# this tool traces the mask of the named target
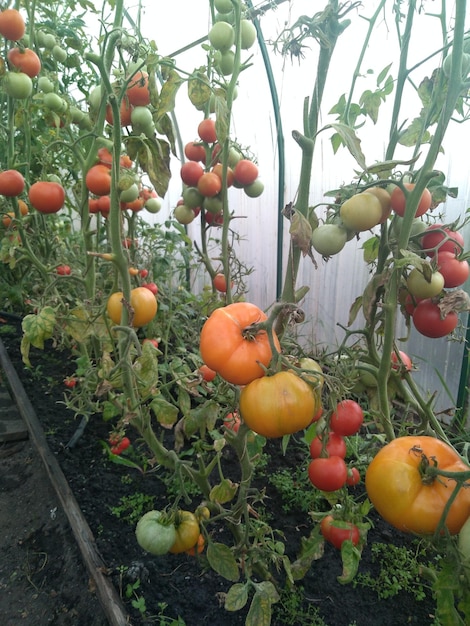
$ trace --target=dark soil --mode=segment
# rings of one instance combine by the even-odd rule
[[[109,462],[99,441],[107,439],[110,427],[98,417],[91,420],[78,444],[71,450],[65,447],[79,424],[63,405],[63,380],[73,366],[66,356],[47,348],[43,354],[34,350],[32,360],[35,370],[29,372],[20,361],[18,336],[1,333],[1,338],[18,373],[45,431],[50,448],[56,456],[96,539],[97,545],[116,587],[122,595],[133,625],[168,624],[179,617],[186,626],[244,624],[247,609],[231,614],[223,608],[223,596],[232,584],[205,567],[205,560],[183,555],[152,557],[141,550],[135,540],[134,525],[116,516],[110,509],[120,506],[120,498],[138,493],[155,497],[153,509],[167,505],[167,488],[157,471],[142,477],[137,471]],[[84,626],[100,626],[106,623],[93,591],[70,530],[31,444],[0,444],[0,615],[5,626],[20,624],[39,626],[44,624]],[[294,610],[291,591],[290,615],[281,609],[289,594],[273,610],[272,626],[314,626],[324,624],[328,626],[395,626],[407,624],[432,626],[435,602],[428,591],[425,600],[417,601],[412,593],[403,592],[381,601],[376,592],[363,586],[341,585],[336,581],[342,570],[340,553],[327,544],[324,555],[313,564],[306,576],[298,585],[304,588],[304,602]],[[307,514],[297,511],[283,512],[280,495],[264,478],[267,495],[266,508],[272,515],[275,526],[284,532],[287,554],[293,560],[300,545],[300,536],[309,534],[312,524]],[[359,570],[377,576],[380,565],[371,561],[371,547],[375,542],[405,545],[413,541],[373,516],[374,528],[368,533],[368,543],[363,552]],[[286,457],[282,456],[278,442],[269,442],[269,459],[265,477],[284,467],[292,472],[303,461],[300,446],[290,446]],[[131,604],[143,599],[145,603],[145,616]]]

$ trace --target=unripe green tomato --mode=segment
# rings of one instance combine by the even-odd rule
[[[209,41],[212,47],[223,52],[229,50],[234,43],[235,39],[235,35],[233,27],[226,22],[217,22],[212,27],[208,35]]]
[[[311,239],[313,248],[320,254],[325,257],[331,256],[339,253],[345,246],[347,239],[347,231],[336,224],[328,223],[319,226],[313,231]]]
[[[181,224],[185,225],[191,223],[195,218],[195,214],[193,210],[183,204],[175,206],[174,212],[174,216],[177,221]]]
[[[56,43],[52,49],[52,55],[55,60],[61,63],[65,62],[68,56],[66,50],[65,50],[58,45]]]
[[[231,146],[229,150],[228,159],[228,164],[233,170],[235,166],[243,157],[243,155],[233,146]]]
[[[102,97],[102,90],[100,85],[95,86],[89,94],[88,98],[89,106],[92,111],[97,111],[101,105]]]
[[[45,76],[41,76],[38,80],[38,89],[44,93],[52,93],[54,90],[54,85],[50,79]]]
[[[3,87],[7,95],[15,99],[25,99],[31,95],[33,86],[31,78],[23,72],[6,72],[3,78]]]
[[[462,56],[462,62],[461,73],[462,79],[465,79],[470,71],[470,54],[464,52]],[[451,73],[452,53],[449,53],[444,60],[442,68],[444,73],[447,78],[449,78]]]
[[[359,232],[366,231],[372,228],[378,224],[382,217],[382,209],[381,204],[377,197],[372,194],[366,192],[362,192],[354,195],[343,203],[340,209],[340,216],[347,229]]]
[[[185,205],[191,209],[195,209],[201,206],[204,200],[204,196],[199,192],[197,188],[193,187],[187,187],[183,192],[182,196],[184,201],[184,205]]]
[[[69,109],[70,116],[72,123],[76,124],[80,124],[83,120],[85,116],[85,113],[78,108],[72,105]]]
[[[52,50],[56,44],[56,40],[55,36],[49,33],[44,35],[44,47],[52,51]]]
[[[255,181],[248,185],[243,187],[245,193],[248,197],[253,198],[257,198],[263,193],[264,189],[264,184],[258,177]]]
[[[256,40],[257,36],[256,29],[254,25],[251,21],[246,19],[242,19],[240,23],[241,33],[241,48],[246,50],[252,47]]]
[[[161,209],[162,203],[160,198],[149,198],[145,203],[144,208],[150,213],[154,214],[158,213]]]
[[[422,299],[433,298],[442,292],[445,281],[443,275],[437,271],[432,272],[429,282],[418,268],[413,268],[407,279],[407,289],[415,298]]]
[[[212,197],[207,197],[204,199],[203,206],[205,210],[215,215],[220,214],[223,209],[223,202],[220,196],[217,195]]]
[[[222,75],[227,76],[232,74],[234,69],[235,57],[235,53],[231,50],[227,50],[229,51],[219,53],[219,54],[216,60],[216,65]]]
[[[214,0],[214,6],[216,10],[217,11],[222,14],[230,13],[232,11],[233,7],[231,0]]]
[[[153,124],[153,119],[152,114],[149,108],[145,106],[135,106],[131,112],[131,122],[133,126],[137,126],[142,129],[144,129],[149,126]]]
[[[51,110],[57,113],[61,113],[65,112],[67,108],[67,104],[64,99],[59,96],[58,94],[54,93],[45,93],[43,99],[44,105]]]
[[[458,546],[462,561],[463,566],[470,571],[470,516],[464,524],[460,530],[458,538]]]
[[[46,47],[45,46],[45,39],[46,35],[45,31],[41,30],[37,30],[36,33],[36,37],[37,45],[42,48]]]
[[[139,194],[139,188],[135,182],[125,189],[121,191],[120,196],[120,202],[132,202],[138,198]]]
[[[233,26],[235,22],[235,16],[234,11],[230,11],[229,13],[216,13],[214,20],[214,23],[226,22]]]
[[[30,38],[28,34],[26,32],[21,39],[21,42],[24,47],[30,47]]]

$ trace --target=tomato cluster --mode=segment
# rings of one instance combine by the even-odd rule
[[[218,142],[216,124],[211,117],[202,120],[199,124],[197,129],[199,140],[187,143],[184,150],[187,161],[181,166],[180,174],[184,187],[182,195],[174,210],[174,217],[180,224],[188,224],[192,222],[203,208],[205,221],[207,225],[221,224],[223,220],[223,188],[236,187],[242,188],[249,197],[258,197],[263,191],[264,187],[258,176],[258,167],[252,160],[245,158],[237,147],[231,146],[227,156],[227,164],[225,169],[221,162],[222,152],[221,146]]]
[[[114,433],[109,436],[110,450],[112,454],[119,455],[123,452],[130,447],[131,443],[129,438],[119,433]]]

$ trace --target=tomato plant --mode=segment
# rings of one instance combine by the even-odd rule
[[[274,438],[297,432],[307,427],[311,422],[317,410],[317,399],[311,386],[291,371],[282,371],[273,375],[255,379],[242,389],[240,395],[240,415],[247,426],[255,432],[266,437]]]
[[[364,415],[361,407],[355,400],[347,399],[338,403],[330,418],[330,429],[337,434],[344,436],[352,435],[358,432],[364,420]]]
[[[53,181],[39,181],[30,186],[28,195],[32,206],[41,213],[48,214],[57,213],[62,207],[65,201],[65,191],[61,184]]]
[[[311,483],[317,488],[323,491],[330,492],[338,490],[345,485],[347,477],[347,467],[344,459],[338,456],[331,456],[324,458],[316,458],[311,461],[308,467],[308,476]]]
[[[138,544],[145,550],[151,554],[156,555],[162,555],[167,553],[174,544],[177,538],[177,534],[175,526],[167,517],[163,512],[152,510],[143,515],[137,524],[135,532]]]
[[[458,321],[458,316],[453,310],[443,315],[438,305],[431,299],[424,299],[417,304],[412,315],[413,324],[418,332],[425,336],[432,338],[436,338],[443,337],[451,333],[457,327]]]
[[[378,452],[366,471],[365,483],[368,496],[380,515],[388,522],[400,530],[417,534],[431,534],[435,532],[444,510],[455,485],[455,480],[443,476],[431,477],[425,475],[426,463],[448,472],[459,472],[468,471],[469,467],[462,461],[456,451],[447,444],[437,438],[428,436],[408,436],[398,438],[389,443]],[[470,487],[460,489],[448,512],[445,525],[451,534],[457,534],[467,518],[470,507]]]
[[[172,554],[177,554],[188,551],[196,545],[198,541],[200,533],[200,528],[198,520],[193,512],[182,510],[176,511],[175,520],[176,538],[169,550]]]
[[[266,320],[267,316],[257,306],[250,303],[240,302],[216,309],[204,324],[200,336],[200,350],[203,361],[227,381],[234,384],[245,385],[257,378],[264,376],[265,372],[263,368],[268,366],[272,357],[272,352],[266,330],[257,330],[253,325]],[[280,350],[278,339],[274,335],[274,345]]]
[[[130,306],[132,310],[131,315],[131,322],[134,327],[141,327],[149,323],[155,317],[157,310],[157,300],[151,291],[143,287],[138,287],[131,290],[130,297]],[[114,324],[119,325],[121,322],[123,292],[115,292],[108,298],[107,305],[107,312]]]

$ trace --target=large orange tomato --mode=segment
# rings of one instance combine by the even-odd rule
[[[419,534],[434,534],[456,482],[449,478],[439,476],[429,482],[423,481],[420,469],[422,460],[426,458],[430,464],[436,463],[439,470],[454,472],[468,471],[470,469],[450,446],[438,439],[428,436],[408,436],[395,439],[380,450],[367,469],[365,480],[366,489],[370,500],[380,515],[393,526],[403,531]],[[446,520],[446,526],[451,534],[457,534],[470,514],[470,480],[461,488],[450,508]]]
[[[216,309],[205,323],[202,329],[200,339],[200,350],[203,361],[227,381],[234,384],[245,385],[257,378],[264,376],[264,370],[262,366],[268,366],[272,357],[272,353],[267,333],[263,330],[255,333],[245,330],[255,323],[265,321],[267,318],[263,311],[255,305],[250,303],[240,302]],[[278,339],[274,336],[275,347],[280,350]]]
[[[157,300],[152,292],[144,287],[138,287],[131,290],[130,297],[130,305],[133,310],[132,326],[137,327],[141,327],[147,324],[154,318],[157,311]],[[122,306],[123,292],[115,292],[109,298],[107,304],[107,312],[112,321],[117,325],[121,323]]]
[[[310,385],[291,371],[282,371],[253,381],[242,389],[240,396],[240,413],[244,421],[251,430],[266,437],[274,438],[294,433],[307,427],[311,422],[318,408],[318,400],[314,391]]]

